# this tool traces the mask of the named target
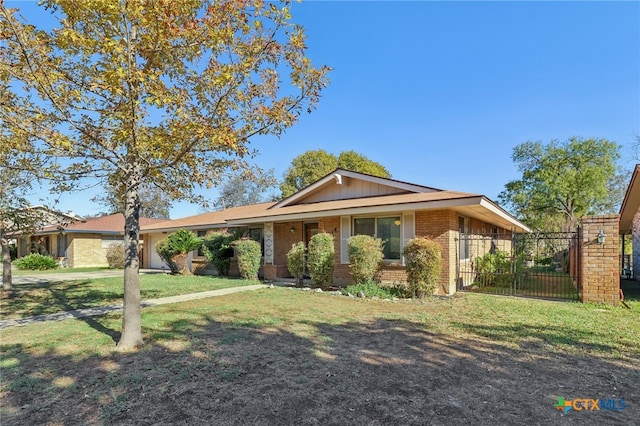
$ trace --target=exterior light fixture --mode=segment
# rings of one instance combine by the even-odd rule
[[[597,236],[597,240],[598,244],[603,245],[605,241],[606,235],[603,231],[602,229],[598,232]]]
[[[295,233],[296,229],[295,231],[295,227],[291,227],[290,229],[290,233],[293,233],[291,234]]]
[[[400,226],[401,222],[401,220],[400,219],[396,219],[394,222],[394,223],[396,226]]]

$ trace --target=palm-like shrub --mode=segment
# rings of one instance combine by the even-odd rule
[[[381,239],[366,235],[355,235],[347,239],[347,244],[350,268],[355,284],[371,283],[375,281],[383,258],[383,243]]]
[[[430,239],[424,238],[415,238],[408,241],[404,249],[407,277],[409,289],[415,297],[423,298],[433,294],[437,286],[442,268],[442,263],[441,246],[436,242]]]
[[[310,275],[315,284],[325,288],[332,284],[333,280],[334,262],[334,238],[332,234],[326,233],[318,233],[310,239],[307,260],[307,266]]]
[[[168,265],[173,273],[178,273],[182,275],[193,275],[187,265],[187,260],[189,252],[199,249],[202,244],[202,240],[194,233],[185,229],[181,229],[171,234],[156,246],[156,250],[159,255]]]

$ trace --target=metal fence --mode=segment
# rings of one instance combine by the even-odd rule
[[[506,233],[478,234],[462,234],[458,240],[458,259],[457,264],[458,290],[496,294],[575,300],[579,299],[579,264],[580,258],[577,232],[565,232],[561,233],[534,233],[528,234]]]

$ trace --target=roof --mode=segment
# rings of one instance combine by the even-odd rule
[[[513,229],[519,232],[530,232],[529,228],[488,198],[480,194],[441,190],[437,189],[345,170],[338,169],[313,184],[278,202],[256,204],[231,208],[227,209],[154,224],[142,227],[141,231],[146,233],[156,231],[170,232],[184,227],[193,230],[253,225],[268,222],[282,222],[296,220],[313,220],[321,217],[349,215],[392,213],[396,214],[405,211],[435,209],[452,209],[467,217],[472,217],[508,229]],[[348,180],[364,182],[364,192],[334,191],[335,188],[349,187]],[[330,194],[334,198],[326,198],[317,194]],[[373,188],[368,193],[366,188]]]
[[[640,209],[640,164],[636,164],[620,210],[620,219],[619,228],[621,234],[629,233],[632,228],[634,218]]]
[[[195,229],[206,229],[220,227],[220,228],[229,226],[228,221],[242,217],[250,217],[260,215],[274,205],[275,201],[257,204],[249,205],[227,208],[227,209],[200,214],[173,220],[166,220],[162,222],[150,224],[141,227],[141,231],[145,232],[160,231],[174,231],[182,228]]]
[[[121,213],[111,214],[99,217],[79,220],[67,225],[51,225],[43,228],[36,234],[58,233],[62,228],[65,233],[91,233],[114,234],[123,234],[125,225],[124,215]],[[141,227],[155,223],[166,222],[168,219],[139,218]]]
[[[270,209],[254,216],[239,217],[228,220],[229,225],[244,225],[266,221],[303,220],[326,216],[389,213],[395,213],[408,210],[435,209],[449,208],[490,223],[494,223],[506,229],[514,229],[519,232],[530,232],[529,228],[485,196],[478,194],[450,191],[390,195],[340,200],[308,204],[302,204]]]

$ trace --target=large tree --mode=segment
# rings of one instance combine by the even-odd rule
[[[247,171],[240,173],[233,174],[226,178],[220,189],[220,194],[215,203],[216,207],[228,208],[270,201],[275,198],[271,190],[275,189],[277,181],[274,175],[274,169],[266,171],[259,170],[255,171]]]
[[[284,178],[280,185],[281,194],[283,198],[287,197],[313,183],[337,168],[349,170],[386,178],[392,177],[387,169],[380,164],[365,157],[365,156],[354,151],[343,151],[337,156],[321,149],[319,150],[310,150],[294,158],[290,167],[286,170]]]
[[[164,189],[159,188],[151,182],[146,182],[140,185],[138,191],[140,199],[140,217],[166,219],[170,217],[171,200]],[[105,192],[101,195],[96,196],[91,200],[98,203],[106,208],[106,211],[101,214],[125,213],[125,209],[124,200],[125,188],[107,183],[104,188]]]
[[[124,303],[122,330],[118,345],[122,350],[142,345],[138,251],[140,204],[139,188],[150,181],[166,190],[171,199],[197,199],[195,189],[215,184],[227,168],[242,168],[245,157],[250,156],[249,142],[253,136],[268,134],[278,135],[294,124],[301,113],[314,108],[327,81],[328,68],[314,66],[306,55],[305,35],[301,27],[292,23],[288,3],[233,0],[83,0],[44,0],[43,5],[58,22],[55,29],[38,29],[22,21],[17,13],[0,3],[0,32],[5,40],[0,58],[2,71],[8,75],[12,92],[21,98],[36,99],[49,123],[47,131],[32,133],[35,150],[50,159],[48,166],[38,170],[46,177],[65,176],[58,184],[60,191],[74,187],[76,179],[91,176],[106,179],[124,188],[125,242]],[[34,117],[2,106],[0,119],[16,124],[29,123]]]
[[[521,178],[507,183],[504,190],[497,198],[534,230],[566,231],[575,229],[581,217],[588,214],[614,213],[623,196],[624,179],[617,164],[620,148],[616,143],[603,139],[573,137],[564,142],[554,140],[547,144],[540,142],[526,142],[515,147],[512,158],[522,174]]]

